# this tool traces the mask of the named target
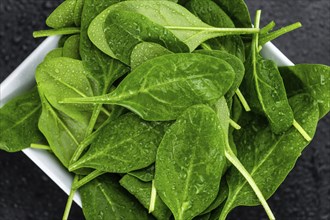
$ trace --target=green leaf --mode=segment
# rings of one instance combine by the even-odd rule
[[[80,188],[79,191],[81,196],[83,212],[86,220],[115,219],[125,219],[148,220],[148,215],[146,211],[136,199],[131,195],[123,188],[119,185],[117,177],[113,175],[104,175],[97,178]]]
[[[166,55],[149,60],[138,67],[121,82],[115,91],[107,95],[89,98],[75,99],[66,99],[62,102],[97,103],[117,104],[128,108],[136,113],[146,120],[157,121],[163,121],[174,120],[185,110],[192,105],[206,103],[215,102],[228,91],[232,84],[234,79],[234,72],[231,66],[225,61],[210,56],[199,54],[173,54]]]
[[[217,195],[224,165],[226,161],[224,153],[225,137],[219,125],[218,118],[214,111],[210,108],[204,105],[198,105],[190,108],[185,111],[170,128],[166,133],[158,149],[156,161],[155,184],[157,192],[166,205],[169,207],[177,220],[190,219],[198,215],[210,205]]]
[[[138,179],[144,182],[151,182],[154,178],[155,165],[153,164],[149,166],[140,170],[132,171],[127,174],[137,178]]]
[[[81,20],[82,12],[84,4],[84,0],[76,0],[75,9],[74,7],[74,12],[73,16],[75,25],[79,27],[80,25],[81,27]]]
[[[150,204],[151,191],[152,187],[152,183],[150,182],[144,182],[134,177],[129,175],[125,175],[120,181],[121,186],[122,186],[139,200],[139,201],[144,207],[148,209]],[[151,214],[155,216],[158,220],[169,220],[172,214],[168,207],[163,202],[157,194],[155,204],[155,208],[153,212]]]
[[[77,60],[81,59],[80,56],[79,50],[80,36],[78,35],[72,35],[66,40],[64,44],[62,54],[63,52],[63,57],[68,57],[73,59],[77,59]]]
[[[47,26],[48,26],[55,29],[60,28],[66,27],[70,27],[75,26],[74,16],[74,12],[77,0],[66,0],[53,11],[48,17],[46,21]]]
[[[238,153],[238,158],[250,173],[266,199],[270,197],[284,180],[294,166],[296,161],[308,143],[294,127],[279,135],[275,135],[265,120],[257,115],[245,113],[246,114],[239,123],[242,125],[242,129],[235,132],[235,137]],[[250,186],[241,174],[234,168],[232,168],[227,178],[229,189],[229,195],[224,208],[220,219],[224,219],[231,210],[238,206],[252,206],[259,205],[259,201]],[[296,120],[302,125],[311,136],[315,133],[318,120],[318,109],[317,104],[308,94],[300,94],[289,99],[290,104],[294,112]]]
[[[144,42],[135,46],[133,50],[132,51],[130,58],[130,65],[132,70],[136,69],[138,66],[147,61],[154,58],[164,55],[168,54],[172,54],[172,52],[158,44],[146,42]]]
[[[286,89],[289,96],[291,96],[301,92],[306,92],[310,94],[318,103],[320,115],[319,118],[321,118],[329,112],[330,108],[330,91],[329,93],[330,85],[330,67],[325,65],[317,64],[298,64],[298,65],[286,67],[280,67],[279,69],[283,78]]]
[[[156,156],[157,148],[163,136],[164,132],[162,124],[158,123],[150,123],[144,121],[134,114],[126,114],[111,122],[104,127],[103,127],[98,136],[92,144],[87,152],[76,162],[70,165],[69,169],[74,170],[86,167],[112,173],[125,173],[144,168],[154,163]]]
[[[55,58],[64,56],[63,55],[63,48],[57,48],[55,49],[54,49],[48,53],[44,59],[45,61]]]
[[[250,14],[247,6],[244,0],[214,0],[226,13],[233,21],[236,27],[244,27],[248,28],[252,26]]]
[[[41,112],[41,104],[37,89],[35,88],[28,92],[13,99],[0,109],[0,149],[9,152],[17,152],[23,149],[30,147],[30,143],[44,143],[45,141],[43,136],[38,129],[38,120],[40,116]]]

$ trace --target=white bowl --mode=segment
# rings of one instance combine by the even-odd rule
[[[25,91],[31,88],[35,85],[35,72],[36,68],[43,60],[46,54],[51,50],[57,47],[57,43],[60,37],[49,37],[37,48],[0,84],[0,107],[2,106],[11,99],[19,95]],[[44,150],[41,150],[28,148],[23,151],[28,157],[66,193],[69,194],[73,177],[60,163],[54,155]],[[271,43],[267,43],[263,48],[261,53],[265,58],[273,60],[278,66],[290,66],[294,65],[282,52]],[[81,200],[79,195],[77,192],[73,200],[81,207]]]

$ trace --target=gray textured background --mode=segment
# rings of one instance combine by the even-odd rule
[[[328,115],[319,124],[318,132],[309,147],[304,151],[295,168],[270,200],[270,204],[278,220],[330,220],[330,115]],[[22,153],[10,154],[0,151],[0,220],[32,220],[61,219],[67,197],[51,180]],[[263,9],[262,26],[274,19],[279,27],[299,21],[303,23],[303,28],[280,38],[274,42],[294,63],[320,63],[330,65],[330,0],[296,0],[292,1],[272,0],[247,0],[253,17],[255,9]],[[32,38],[32,31],[45,28],[44,21],[47,15],[59,4],[60,0],[47,1],[41,0],[0,0],[0,82],[25,59],[41,41]],[[229,219],[240,219],[245,220],[266,219],[263,209],[259,207],[247,208],[238,208],[230,215]],[[70,219],[78,220],[83,218],[80,208],[75,205],[71,213]]]

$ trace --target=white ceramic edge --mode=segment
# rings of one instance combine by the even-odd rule
[[[47,53],[56,47],[59,37],[49,37],[37,48],[0,84],[0,107],[6,103],[6,102],[32,87],[35,83],[35,70],[38,64],[41,63]],[[46,151],[33,149],[26,149],[22,151],[46,174],[65,192],[69,194],[73,178],[71,174],[66,170],[52,154]],[[273,60],[279,66],[290,66],[294,65],[280,50],[271,43],[266,43],[261,52],[263,57]],[[81,200],[79,195],[77,192],[73,200],[81,207]]]

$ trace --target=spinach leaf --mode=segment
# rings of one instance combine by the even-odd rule
[[[169,1],[126,1],[111,6],[105,10],[94,19],[89,28],[89,36],[92,42],[103,52],[128,64],[131,51],[140,42],[146,41],[158,43],[174,52],[189,51],[191,52],[203,42],[208,39],[219,36],[230,35],[245,34],[258,32],[260,30],[252,28],[248,29],[216,28],[206,24],[193,15],[186,9],[179,5]]]
[[[317,64],[298,64],[298,65],[286,67],[280,67],[279,69],[284,81],[285,86],[289,96],[291,96],[301,92],[308,92],[318,103],[320,116],[318,117],[321,118],[329,112],[330,108],[330,94],[329,90],[330,86],[330,67],[325,65]]]
[[[79,50],[80,36],[78,35],[72,35],[66,40],[64,44],[62,54],[63,52],[63,57],[68,57],[73,59],[77,59],[77,60],[81,59],[80,56]]]
[[[209,51],[211,50],[196,50],[195,52],[199,53],[216,57],[225,61],[232,66],[233,69],[235,73],[235,78],[233,83],[231,87],[225,95],[226,99],[228,100],[232,98],[239,87],[243,79],[245,71],[245,69],[244,65],[240,59],[235,56],[223,51],[215,50]]]
[[[284,180],[293,167],[297,159],[308,143],[299,133],[296,129],[292,127],[287,131],[279,135],[275,135],[272,131],[270,126],[266,123],[264,119],[250,113],[246,113],[240,122],[243,128],[235,133],[235,141],[237,145],[238,154],[238,158],[250,173],[262,192],[265,198],[269,198]],[[251,206],[258,205],[259,201],[245,179],[241,175],[235,168],[231,168],[230,172],[227,178],[229,189],[229,195],[221,215],[221,219],[225,219],[230,210],[240,205]],[[317,102],[312,99],[308,94],[300,94],[293,97],[289,100],[291,106],[294,111],[295,117],[310,134],[314,134],[318,120],[318,109]]]
[[[98,136],[92,144],[87,152],[76,162],[70,165],[69,169],[74,170],[86,167],[112,173],[125,173],[144,168],[154,163],[156,156],[157,148],[163,136],[164,132],[163,124],[157,123],[150,123],[144,121],[134,114],[126,114],[111,122],[104,127],[103,127]]]
[[[66,0],[53,11],[48,17],[46,21],[47,26],[48,26],[55,29],[60,28],[67,27],[71,27],[75,26],[74,12],[77,0]]]
[[[46,138],[52,151],[65,167],[68,167],[71,158],[79,144],[84,138],[85,132],[87,127],[86,123],[72,118],[58,110],[53,106],[50,103],[45,96],[43,92],[39,90],[42,103],[42,112],[39,121],[38,126],[40,130]]]
[[[132,171],[127,174],[130,175],[144,182],[151,182],[154,178],[155,165],[153,164],[149,166],[140,170]]]
[[[140,205],[138,201],[124,189],[119,185],[117,176],[112,175],[104,175],[97,178],[83,186],[79,190],[81,196],[84,215],[87,220],[112,219],[128,219],[145,220],[149,219],[146,210]]]
[[[130,58],[130,65],[132,70],[136,69],[136,67],[149,60],[156,57],[168,54],[172,54],[172,52],[170,51],[158,44],[146,42],[144,42],[137,45],[136,45],[132,51]]]
[[[149,60],[141,65],[125,78],[113,92],[108,95],[88,98],[76,99],[66,99],[62,102],[97,103],[117,104],[128,108],[136,113],[146,120],[159,121],[174,120],[186,109],[195,104],[214,102],[226,93],[233,83],[234,77],[234,72],[231,66],[225,61],[210,56],[199,54],[173,54],[166,55]]]
[[[145,208],[149,208],[150,202],[152,183],[150,182],[144,182],[134,177],[129,175],[126,175],[119,181],[121,185],[122,186],[139,200],[139,201]],[[171,211],[169,209],[160,198],[159,196],[156,196],[155,208],[153,212],[151,214],[155,216],[158,220],[169,220],[171,215],[172,215]]]
[[[45,61],[55,58],[64,56],[63,55],[63,48],[56,48],[54,49],[47,54],[44,59]]]
[[[75,5],[73,17],[75,25],[79,27],[81,24],[81,20],[82,12],[84,4],[84,0],[76,0],[76,4]]]
[[[224,153],[225,139],[219,125],[220,122],[216,123],[219,119],[212,109],[204,105],[199,105],[188,108],[177,120],[166,133],[158,149],[156,161],[155,180],[155,186],[159,195],[164,202],[171,210],[174,215],[175,219],[191,219],[198,215],[210,205],[215,198],[219,190],[220,179],[222,175],[222,171],[226,161]]]
[[[204,22],[215,27],[219,27],[236,28],[230,17],[215,3],[211,0],[190,0],[186,5],[187,9],[189,10],[198,17]],[[245,60],[245,53],[244,44],[240,36],[234,36],[225,36],[221,37],[213,38],[203,43],[202,46],[207,46],[214,50],[222,50],[234,55],[243,61]]]
[[[15,98],[10,101],[4,106],[0,108],[0,149],[9,152],[17,152],[25,148],[29,148],[31,143],[45,143],[44,138],[38,129],[38,122],[41,112],[41,104],[39,96],[36,87],[34,89],[25,94],[19,96]]]
[[[45,61],[39,65],[36,71],[36,79],[38,87],[40,93],[47,98],[48,102],[55,108],[73,119],[82,123],[88,124],[91,114],[93,107],[92,105],[63,105],[58,102],[66,97],[80,97],[93,96],[93,91],[87,76],[89,74],[84,68],[81,61],[76,60],[69,58],[63,57],[59,57],[61,58],[56,58]]]
[[[248,28],[252,26],[250,14],[247,6],[244,0],[214,0],[226,13],[233,21],[236,27],[244,27]]]

